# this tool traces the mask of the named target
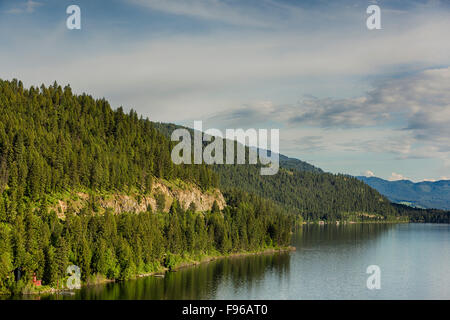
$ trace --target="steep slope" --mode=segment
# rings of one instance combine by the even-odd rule
[[[0,293],[29,292],[37,290],[31,280],[33,275],[42,280],[42,291],[66,284],[68,265],[79,266],[83,283],[95,282],[99,279],[129,279],[137,275],[174,268],[179,264],[198,262],[205,258],[245,252],[259,252],[268,249],[279,249],[289,245],[291,232],[295,218],[274,202],[244,192],[226,192],[225,197],[217,187],[218,175],[205,165],[174,165],[171,160],[172,143],[147,120],[139,118],[134,110],[125,115],[122,108],[113,111],[105,99],[96,100],[88,95],[74,95],[68,85],[62,89],[59,85],[24,88],[20,81],[0,81]]]
[[[285,169],[301,171],[308,172],[323,173],[323,170],[308,163],[304,161],[295,158],[291,158],[281,154],[279,156],[280,163],[280,167]]]
[[[345,175],[336,175],[324,172],[320,169],[300,160],[289,158],[280,154],[280,170],[278,174],[271,176],[260,176],[260,165],[213,165],[212,169],[220,178],[219,185],[221,189],[226,190],[238,189],[247,191],[276,202],[280,205],[301,215],[304,219],[313,221],[322,220],[377,220],[394,219],[394,210],[387,199],[375,190],[353,177]],[[173,124],[161,123],[156,123],[153,125],[169,139],[174,129],[185,128]],[[187,128],[193,135],[194,130]],[[209,144],[204,141],[204,145]]]
[[[279,154],[280,167],[285,169],[301,171],[310,172],[322,173],[323,170],[313,165],[301,160],[295,158],[291,158],[282,154]],[[153,126],[169,139],[170,139],[172,132],[177,129],[183,128],[189,130],[193,135],[194,129],[170,123],[154,122]]]
[[[206,192],[202,190],[193,184],[177,184],[162,180],[156,179],[152,185],[152,190],[144,193],[136,192],[121,193],[117,192],[103,193],[88,193],[77,191],[72,191],[50,201],[50,210],[54,210],[57,214],[59,218],[64,219],[67,212],[76,214],[80,214],[88,208],[92,207],[91,204],[95,204],[93,208],[96,213],[101,214],[108,212],[116,214],[128,213],[157,212],[169,212],[174,202],[178,203],[182,210],[188,210],[193,207],[197,211],[205,212],[212,210],[215,202],[219,210],[223,210],[226,206],[225,198],[219,189],[211,189]]]
[[[11,190],[11,195],[16,201],[26,196],[32,200],[42,198],[43,195],[69,189],[84,187],[100,190],[126,190],[135,188],[141,191],[150,190],[153,177],[170,180],[179,179],[195,183],[205,190],[218,184],[212,171],[205,165],[194,166],[174,165],[170,157],[172,143],[153,127],[151,122],[138,117],[132,109],[127,115],[121,107],[114,112],[105,99],[95,100],[88,95],[74,96],[68,86],[63,89],[59,86],[24,89],[20,82],[0,82],[0,102],[2,114],[0,125],[0,194],[8,185]]]

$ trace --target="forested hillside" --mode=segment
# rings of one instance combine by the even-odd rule
[[[306,171],[311,172],[322,173],[323,170],[308,163],[299,159],[291,158],[281,154],[279,154],[280,167],[291,170]],[[153,122],[154,127],[165,135],[169,140],[173,131],[179,128],[183,128],[188,130],[193,134],[194,130],[190,128],[169,123]]]
[[[58,86],[24,89],[20,81],[7,82],[1,81],[0,86],[0,105],[2,109],[2,115],[0,123],[0,192],[8,185],[10,189],[10,200],[16,202],[25,196],[32,199],[41,198],[44,194],[57,191],[61,189],[82,186],[94,189],[121,189],[131,187],[146,189],[151,185],[152,176],[167,179],[178,178],[195,182],[205,189],[218,183],[214,175],[206,166],[174,166],[170,159],[171,143],[158,131],[153,127],[151,122],[138,117],[134,110],[125,115],[121,107],[114,112],[106,100],[95,100],[88,95],[74,96],[69,86],[62,88]]]
[[[441,210],[435,209],[425,209],[415,208],[408,206],[400,204],[393,203],[392,205],[395,210],[397,215],[402,216],[408,217],[410,222],[427,223],[450,223],[450,211]]]
[[[219,177],[219,185],[222,190],[244,190],[259,195],[264,198],[273,200],[281,206],[300,215],[306,222],[329,221],[403,221],[426,222],[437,222],[448,223],[450,216],[449,211],[431,210],[417,210],[404,206],[393,205],[389,200],[375,189],[356,178],[348,175],[325,173],[319,168],[300,160],[287,157],[280,153],[280,170],[278,174],[271,176],[260,176],[260,165],[213,165],[212,169]],[[163,123],[154,123],[154,126],[168,138],[175,129],[184,127],[173,124]],[[187,128],[193,134],[193,129]],[[209,142],[204,142],[205,147]],[[248,155],[248,148],[245,149]]]
[[[336,175],[324,172],[320,169],[300,160],[289,158],[280,154],[280,170],[278,174],[271,176],[260,176],[260,165],[213,165],[212,169],[219,177],[220,188],[224,190],[236,189],[245,190],[276,202],[280,205],[299,214],[307,221],[314,221],[323,220],[327,221],[346,220],[372,220],[376,221],[394,218],[395,211],[388,200],[374,189],[355,178],[347,175]],[[169,138],[174,130],[181,127],[173,124],[155,123],[154,126]]]
[[[34,273],[47,286],[60,286],[65,283],[67,266],[74,264],[80,267],[82,280],[87,281],[95,278],[126,279],[139,274],[171,268],[181,261],[194,261],[210,255],[223,255],[234,252],[253,251],[288,246],[294,220],[292,216],[270,201],[238,191],[225,194],[229,204],[222,211],[215,202],[210,210],[199,212],[193,203],[186,209],[174,200],[168,213],[164,212],[164,199],[156,198],[157,209],[148,208],[143,212],[113,214],[113,209],[98,213],[95,194],[106,196],[120,192],[147,195],[155,181],[195,184],[205,192],[218,185],[218,175],[205,165],[174,165],[169,155],[173,144],[146,119],[139,118],[134,110],[125,115],[121,107],[114,112],[105,99],[96,100],[86,94],[74,95],[69,87],[54,86],[25,89],[20,81],[0,81],[0,292],[20,292],[33,289],[30,280]],[[93,195],[82,210],[75,214],[69,210],[60,218],[50,207],[49,198],[56,199],[61,194],[77,190]],[[13,274],[19,270],[22,276],[20,282]]]
[[[302,161],[298,159],[288,157],[284,155],[280,154],[279,156],[280,166],[283,168],[291,170],[306,171],[310,172],[323,173],[323,170],[308,163],[304,161]]]
[[[171,268],[182,262],[199,261],[202,257],[224,255],[235,252],[252,251],[289,246],[291,231],[296,222],[307,221],[395,221],[448,222],[448,212],[417,211],[401,206],[392,206],[388,200],[366,184],[350,176],[329,174],[299,160],[281,157],[281,168],[278,174],[271,176],[260,176],[260,165],[174,165],[171,160],[171,151],[175,143],[167,139],[175,125],[157,124],[141,118],[133,110],[126,114],[121,107],[114,111],[105,99],[95,99],[88,95],[74,95],[69,86],[63,88],[58,85],[24,88],[20,81],[0,81],[0,293],[35,290],[30,281],[33,275],[42,280],[45,288],[60,286],[67,280],[66,267],[73,264],[80,267],[82,280],[86,282],[98,279],[127,279],[136,275]],[[168,213],[163,195],[150,194],[154,185],[195,185],[198,192],[213,194],[219,186],[228,204],[222,209],[215,201],[210,209],[200,211],[193,202],[188,206],[180,204],[174,197]],[[96,199],[115,199],[119,192],[121,196],[131,193],[141,209],[131,212],[105,207],[100,210]],[[61,195],[78,193],[87,197],[82,208],[55,213],[52,201],[61,203]],[[138,203],[154,197],[155,206],[146,206]],[[20,282],[13,274],[19,270],[22,276]]]
[[[369,220],[369,215],[380,215],[373,220],[386,219],[394,214],[389,201],[375,190],[354,178],[344,175],[336,175],[325,173],[304,172],[295,170],[289,171],[282,168],[277,175],[269,176],[261,176],[258,168],[251,166],[233,165],[218,165],[213,169],[219,174],[222,189],[234,188],[243,189],[274,201],[292,209],[308,221],[323,220],[327,221],[344,220],[358,220],[366,218]],[[360,214],[360,217],[354,216]]]

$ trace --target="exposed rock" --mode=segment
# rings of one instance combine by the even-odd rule
[[[106,196],[96,195],[94,203],[98,205],[100,213],[108,209],[117,214],[124,212],[133,212],[137,213],[147,211],[149,207],[154,211],[158,210],[155,198],[156,194],[163,194],[166,198],[164,211],[168,212],[175,198],[179,202],[183,209],[187,209],[194,202],[197,211],[207,211],[211,209],[215,200],[221,210],[226,206],[225,200],[220,190],[216,189],[204,192],[196,186],[192,185],[184,187],[168,186],[168,184],[161,181],[154,181],[151,193],[145,195],[133,194],[129,195],[116,193],[112,193]],[[51,209],[55,210],[60,218],[64,218],[65,214],[69,208],[77,214],[84,207],[86,207],[90,200],[90,195],[78,191],[76,201],[66,200],[58,200],[58,203]]]

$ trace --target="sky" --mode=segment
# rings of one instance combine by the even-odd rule
[[[106,97],[114,108],[132,109],[154,121],[172,122],[192,127],[195,120],[203,120],[203,128],[276,128],[280,129],[280,153],[309,162],[329,172],[373,176],[391,180],[408,179],[415,181],[450,179],[450,1],[426,0],[361,1],[357,0],[317,1],[257,0],[74,0],[0,0],[0,79],[21,79],[26,86],[54,83],[69,84],[76,93],[86,92],[98,98]],[[381,10],[381,30],[369,30],[366,25],[367,6],[377,4]],[[81,30],[68,30],[66,7],[76,4],[81,8]]]

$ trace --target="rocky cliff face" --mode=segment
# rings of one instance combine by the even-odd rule
[[[163,195],[165,200],[164,211],[168,212],[175,198],[185,210],[193,203],[198,211],[207,211],[211,209],[215,200],[221,210],[227,205],[221,192],[217,189],[204,192],[197,187],[193,185],[182,187],[178,187],[170,185],[161,181],[154,181],[151,193],[146,195],[113,193],[106,195],[95,195],[93,200],[89,194],[80,192],[76,193],[75,199],[69,199],[59,200],[51,209],[55,210],[60,218],[64,218],[66,211],[71,210],[78,213],[90,203],[94,203],[100,213],[110,209],[116,214],[124,212],[136,212],[134,213],[144,212],[151,208],[154,213],[157,209],[157,203],[156,199],[158,195]]]

